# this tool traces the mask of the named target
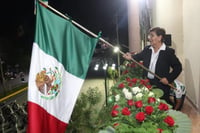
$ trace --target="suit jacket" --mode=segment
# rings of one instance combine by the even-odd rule
[[[169,83],[171,83],[178,77],[182,70],[182,66],[179,60],[176,56],[175,54],[175,50],[166,46],[166,48],[165,50],[161,50],[159,54],[158,59],[156,64],[155,73],[162,78],[162,77],[166,77],[168,79]],[[133,56],[133,58],[137,61],[143,61],[143,65],[148,68],[150,63],[152,50],[151,51],[150,46],[146,46],[143,51]],[[144,71],[143,76],[146,77],[147,77],[147,71]]]

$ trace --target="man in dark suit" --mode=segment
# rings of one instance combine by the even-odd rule
[[[165,45],[164,40],[165,35],[165,31],[164,29],[159,27],[157,27],[150,29],[150,30],[148,38],[150,42],[151,45],[147,46],[139,53],[132,56],[129,52],[123,55],[124,58],[130,60],[133,58],[137,61],[143,61],[143,65],[147,68],[152,72],[162,78],[160,79],[159,79],[152,74],[146,71],[145,70],[143,74],[144,78],[148,78],[149,79],[151,84],[163,90],[164,94],[162,98],[163,99],[168,103],[170,104],[169,93],[170,95],[170,88],[169,84],[170,84],[178,77],[182,70],[182,66],[179,60],[175,54],[175,53],[174,49],[170,48],[169,47]]]

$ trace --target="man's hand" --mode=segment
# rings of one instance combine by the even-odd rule
[[[160,81],[162,83],[165,85],[168,85],[169,83],[167,79],[168,78],[163,77],[165,78],[161,78]]]
[[[125,53],[123,56],[125,59],[130,60],[132,59],[132,57],[130,53]]]

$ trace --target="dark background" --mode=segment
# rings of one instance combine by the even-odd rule
[[[127,46],[128,42],[128,34],[127,11],[127,4],[125,0],[72,0],[49,0],[49,5],[64,14],[69,15],[71,19],[75,21],[94,33],[97,34],[101,31],[102,33],[102,38],[103,38],[114,45],[117,43],[117,38],[116,25],[118,25],[119,43]],[[3,61],[8,65],[8,64],[12,66],[18,64],[24,68],[29,68],[30,60],[32,45],[34,38],[35,21],[34,8],[34,0],[21,0],[19,1],[3,1],[0,5],[0,56]],[[100,48],[101,50],[101,46],[97,45],[97,49]]]

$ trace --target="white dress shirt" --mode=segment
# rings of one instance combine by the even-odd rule
[[[155,73],[156,65],[160,50],[165,50],[166,49],[166,45],[163,43],[160,48],[159,48],[157,52],[156,53],[151,45],[150,49],[152,50],[151,59],[149,66],[149,70],[153,72],[154,73]],[[148,72],[147,77],[150,79],[154,79],[154,75]]]

